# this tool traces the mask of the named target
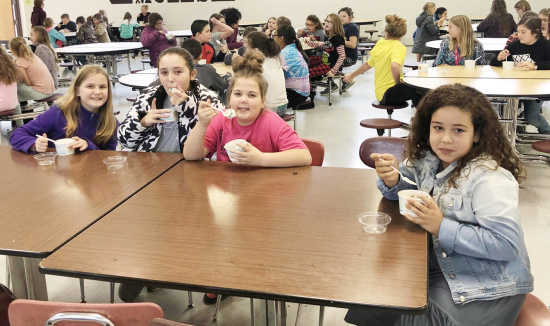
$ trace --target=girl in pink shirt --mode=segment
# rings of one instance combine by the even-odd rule
[[[5,47],[0,46],[0,115],[4,115],[13,113],[18,105],[17,98],[17,84],[16,73],[17,71],[14,63],[9,55],[4,48]]]
[[[311,156],[307,148],[292,128],[275,113],[265,108],[265,98],[268,85],[262,75],[262,65],[265,57],[257,50],[248,50],[244,57],[238,57],[234,59],[232,67],[235,74],[228,89],[228,107],[235,112],[235,118],[229,118],[215,109],[208,102],[201,102],[198,112],[199,120],[197,124],[191,131],[185,144],[183,153],[186,160],[198,160],[216,155],[218,161],[230,161],[228,154],[224,146],[233,139],[243,139],[247,141],[232,148],[231,157],[233,163],[255,166],[274,167],[304,166],[311,164]]]
[[[48,97],[55,91],[54,81],[47,67],[42,60],[35,55],[26,43],[24,39],[20,37],[16,37],[10,41],[9,45],[12,52],[15,57],[15,62],[18,72],[18,93],[19,101],[38,100]]]

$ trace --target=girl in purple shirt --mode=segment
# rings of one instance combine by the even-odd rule
[[[104,69],[98,66],[88,65],[79,71],[73,83],[65,95],[56,102],[50,109],[39,116],[34,120],[15,130],[10,137],[10,142],[13,148],[26,153],[43,152],[54,145],[38,135],[50,138],[55,140],[63,138],[72,138],[76,142],[71,146],[79,151],[100,149],[109,150],[115,150],[117,143],[116,133],[117,125],[116,119],[113,113],[112,90],[108,76]]]

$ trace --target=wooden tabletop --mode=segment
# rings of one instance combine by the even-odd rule
[[[368,169],[356,169],[309,167],[269,169],[250,168],[215,162],[181,162],[41,263],[41,271],[52,274],[118,281],[133,279],[157,286],[299,302],[337,306],[364,305],[388,306],[406,309],[422,309],[427,304],[427,233],[399,215],[397,203],[383,200],[375,184],[375,171]],[[377,235],[365,233],[356,219],[359,213],[378,210],[386,212],[393,218],[386,233]]]
[[[512,79],[496,78],[461,78],[457,77],[447,78],[428,78],[419,76],[415,77],[404,76],[404,83],[416,88],[430,90],[445,85],[457,83],[474,88],[487,96],[498,97],[533,97],[540,98],[550,96],[550,79],[524,79],[516,78]]]
[[[39,166],[33,156],[12,150],[8,147],[0,146],[0,165],[2,169],[0,176],[0,197],[3,198],[0,213],[2,224],[0,228],[0,253],[19,256],[42,257],[46,256],[107,213],[180,160],[182,156],[178,154],[132,153],[108,151],[89,151],[79,154],[57,158],[56,164],[51,166]],[[103,159],[114,155],[122,155],[127,157],[127,166],[111,174],[103,163]]]
[[[544,70],[524,71],[517,69],[509,70],[505,70],[501,67],[495,67],[487,65],[479,65],[472,69],[468,69],[461,65],[459,66],[443,66],[431,67],[427,70],[417,70],[408,72],[405,76],[410,77],[437,78],[480,78],[503,79],[550,79],[550,70]]]

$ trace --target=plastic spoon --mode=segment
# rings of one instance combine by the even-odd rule
[[[54,145],[57,141],[54,140],[40,135],[34,135],[37,137],[43,138],[48,140],[49,141],[54,143]]]
[[[397,171],[401,177],[405,182],[415,186],[417,185],[416,182],[413,181],[403,175],[399,170],[392,166],[391,166],[393,170]]]

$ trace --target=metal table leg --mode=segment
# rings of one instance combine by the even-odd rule
[[[45,275],[40,273],[38,267],[41,260],[40,258],[23,258],[24,262],[25,270],[27,285],[27,292],[30,299],[36,300],[47,301],[48,299],[47,288],[46,284]]]
[[[81,303],[86,303],[85,296],[84,280],[85,279],[81,278],[79,280],[80,293],[81,297]]]
[[[194,307],[192,293],[191,291],[188,291],[188,308],[192,308]]]
[[[114,304],[115,302],[115,284],[114,282],[110,282],[110,302]]]
[[[319,326],[323,326],[324,320],[324,316],[325,308],[324,306],[320,306],[319,317]]]
[[[251,326],[255,326],[255,322],[254,307],[254,299],[252,298],[250,298],[250,304],[251,320]]]

